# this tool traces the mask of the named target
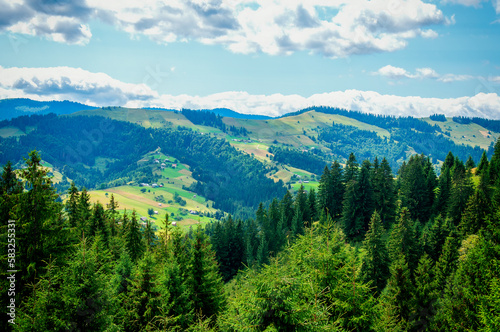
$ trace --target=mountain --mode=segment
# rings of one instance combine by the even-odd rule
[[[499,134],[498,123],[490,120],[435,116],[423,119],[408,117],[386,117],[326,107],[308,108],[284,117],[263,119],[221,116],[236,113],[226,109],[219,109],[219,114],[209,111],[150,109],[134,109],[119,107],[105,107],[82,110],[64,115],[43,115],[37,114],[0,121],[0,165],[10,160],[19,166],[28,152],[36,149],[40,151],[44,160],[52,165],[54,173],[59,180],[58,189],[63,192],[67,190],[71,178],[79,186],[99,190],[120,186],[132,186],[136,192],[141,183],[153,183],[161,181],[173,185],[174,191],[187,195],[191,192],[211,202],[210,207],[233,213],[251,214],[260,201],[267,201],[287,188],[296,191],[302,184],[308,189],[317,188],[322,170],[334,161],[344,164],[353,152],[358,161],[386,158],[394,174],[412,155],[423,154],[429,156],[437,174],[449,151],[465,162],[470,156],[477,165],[484,150],[491,156],[493,152],[493,145]],[[141,160],[155,151],[178,161],[184,166],[186,178],[176,173],[184,181],[178,181],[167,175],[159,165],[145,165]],[[86,106],[76,103],[75,108]]]
[[[67,101],[38,101],[22,98],[17,98],[13,99],[6,99],[0,100],[0,120],[7,120],[24,115],[39,114],[46,114],[53,113],[58,115],[74,113],[74,112],[86,109],[95,109],[95,107],[90,106],[75,102]]]

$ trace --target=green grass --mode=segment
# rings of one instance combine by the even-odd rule
[[[319,182],[315,181],[311,181],[308,183],[302,183],[302,184],[297,182],[297,183],[291,185],[293,190],[296,191],[298,191],[301,185],[303,185],[305,190],[309,192],[311,189],[315,189],[316,192],[318,190]]]
[[[499,134],[488,130],[474,123],[466,124],[460,124],[455,122],[450,118],[445,122],[433,121],[428,118],[422,119],[432,125],[437,125],[445,132],[449,132],[451,136],[445,136],[451,139],[455,143],[461,145],[461,144],[468,145],[473,147],[477,146],[487,150],[491,143],[494,143]]]
[[[0,128],[0,137],[4,138],[21,136],[26,134],[23,131],[16,127],[9,126],[7,127]]]

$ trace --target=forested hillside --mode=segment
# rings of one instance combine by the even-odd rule
[[[2,290],[10,287],[5,271],[15,269],[16,293],[2,292],[2,305],[15,301],[15,326],[2,321],[2,329],[43,331],[88,330],[145,331],[497,331],[500,327],[499,297],[500,257],[500,141],[490,160],[484,154],[478,166],[470,159],[464,162],[449,152],[437,177],[428,156],[416,155],[402,165],[395,179],[387,159],[361,162],[351,153],[344,168],[337,161],[324,169],[317,191],[300,189],[294,196],[289,191],[266,204],[260,204],[253,219],[229,218],[185,233],[165,220],[166,228],[155,234],[150,222],[140,223],[135,210],[120,214],[116,212],[119,205],[112,196],[106,207],[100,204],[90,205],[88,194],[72,185],[68,191],[69,201],[61,204],[37,152],[30,153],[24,169],[14,171],[9,163],[4,167],[1,180],[2,246],[6,247],[15,232],[16,257],[2,255]],[[185,140],[192,139],[186,132]]]

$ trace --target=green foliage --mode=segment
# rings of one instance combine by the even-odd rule
[[[384,238],[385,231],[381,221],[380,215],[375,211],[372,216],[367,233],[363,242],[363,247],[365,250],[365,254],[362,261],[362,273],[363,279],[366,283],[371,282],[376,293],[380,293],[385,287],[387,278],[389,275],[389,257]]]

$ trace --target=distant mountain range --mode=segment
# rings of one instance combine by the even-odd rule
[[[67,101],[39,101],[23,98],[18,98],[14,99],[6,99],[0,100],[0,120],[9,120],[13,118],[25,115],[38,114],[40,115],[52,113],[59,115],[70,114],[78,111],[99,109],[101,107],[95,107],[75,102]],[[209,111],[223,117],[228,117],[242,119],[263,120],[272,118],[270,116],[258,115],[242,114],[226,108],[215,108],[217,109],[205,110],[202,111]],[[172,109],[158,108],[143,108],[147,110],[176,111]]]

